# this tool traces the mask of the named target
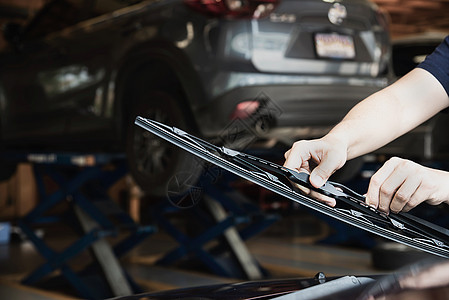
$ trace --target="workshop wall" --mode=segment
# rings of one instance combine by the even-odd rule
[[[449,1],[445,0],[373,0],[375,3],[389,14],[391,21],[390,30],[392,38],[400,37],[406,35],[416,34],[430,31],[449,32]]]
[[[37,204],[37,190],[33,174],[32,168],[30,164],[19,164],[16,173],[9,180],[0,182],[0,220],[9,220],[16,219],[25,215]]]

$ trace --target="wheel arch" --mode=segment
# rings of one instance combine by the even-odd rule
[[[193,66],[187,56],[179,49],[167,43],[161,42],[151,42],[137,47],[131,50],[126,54],[124,59],[119,63],[119,68],[117,69],[115,93],[116,97],[116,116],[120,118],[119,124],[122,125],[129,121],[130,110],[134,104],[128,95],[132,94],[136,78],[139,74],[151,74],[156,81],[151,84],[163,86],[172,90],[177,89],[181,92],[185,101],[184,103],[179,103],[187,115],[191,128],[198,129],[196,122],[195,109],[203,100],[205,96],[203,88]]]

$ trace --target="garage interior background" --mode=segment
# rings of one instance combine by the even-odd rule
[[[373,0],[390,15],[390,31],[392,40],[423,33],[436,32],[444,32],[449,33],[449,0]],[[20,217],[26,214],[34,205],[34,201],[30,201],[36,193],[35,187],[29,184],[32,179],[30,170],[28,166],[22,166],[18,169],[18,173],[12,182],[2,183],[3,187],[0,185],[0,205],[2,202],[3,192],[7,184],[9,190],[14,190],[18,205],[9,209],[0,209],[0,218]],[[10,21],[25,22],[48,1],[42,0],[0,0],[0,26]],[[152,282],[138,282],[144,285],[148,289],[164,289],[177,287],[169,284],[165,285],[152,286]],[[355,260],[362,259],[359,253],[345,253],[340,258],[342,266],[349,255],[353,255]],[[284,248],[285,256],[292,256],[299,255],[298,249],[288,250]],[[152,264],[152,257],[144,258],[144,256],[140,256],[135,259],[148,259],[140,263]],[[262,250],[257,250],[258,245],[250,245],[250,250],[256,254]],[[0,35],[0,48],[5,43]],[[321,254],[327,261],[325,250],[322,250]],[[57,296],[49,295],[49,299],[57,299]],[[304,249],[306,251],[318,251],[315,249]],[[277,245],[277,247],[288,247],[284,245]],[[21,203],[20,199],[28,199]]]
[[[432,31],[449,31],[449,16],[447,13],[449,10],[449,0],[373,0],[381,8],[388,12],[391,18],[391,25],[390,29],[392,38],[402,37],[406,35],[421,33]],[[49,1],[41,0],[0,0],[0,26],[8,21],[13,20],[19,21],[29,19],[40,7]],[[0,46],[3,45],[4,41],[0,41]]]

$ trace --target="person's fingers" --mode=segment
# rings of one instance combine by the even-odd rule
[[[381,185],[379,192],[379,198],[378,209],[386,213],[390,213],[390,208],[393,203],[397,193],[402,185],[404,184],[407,178],[407,172],[404,168],[398,167],[400,165],[394,162],[392,171],[390,168],[390,173]],[[402,199],[398,199],[403,207],[408,199],[400,198]]]
[[[368,189],[366,196],[366,204],[375,208],[379,208],[380,200],[380,190],[382,185],[394,170],[397,164],[395,160],[390,159],[371,177]]]
[[[449,276],[445,276],[449,271],[449,263],[442,261],[437,261],[429,268],[424,268],[420,270],[410,272],[408,275],[399,279],[399,284],[402,289],[428,289],[438,287],[447,286],[449,283]]]
[[[423,180],[419,180],[418,186],[417,186],[415,191],[405,205],[402,210],[402,211],[407,212],[421,203],[427,200],[429,196],[429,194],[427,190],[423,187],[424,185],[422,181]],[[437,202],[433,204],[438,204],[441,202]]]
[[[284,153],[284,158],[287,160],[289,158],[291,151],[291,149],[290,149]]]
[[[297,187],[302,193],[307,195],[314,199],[330,206],[333,207],[336,205],[336,201],[335,199],[324,195],[314,191],[310,189],[305,187],[298,184],[296,184]]]
[[[310,154],[308,152],[307,147],[304,146],[305,142],[304,141],[300,141],[294,143],[291,149],[287,151],[284,155],[286,159],[284,163],[284,167],[291,169],[295,169],[298,170],[303,166],[303,162],[308,160],[310,158]]]
[[[397,158],[391,158],[372,176],[366,196],[366,203],[369,205],[387,213],[392,212],[408,211],[425,201],[430,204],[437,205],[447,200],[449,192],[446,183],[448,180],[448,172],[427,168],[409,160]]]
[[[344,147],[336,147],[329,143],[322,140],[310,140],[312,141],[303,140],[294,143],[291,149],[287,151],[284,155],[286,159],[284,167],[297,170],[306,170],[311,171],[310,182],[314,187],[319,188],[326,182],[331,175],[345,163],[346,157],[346,151],[340,148]]]
[[[336,201],[335,199],[321,194],[317,192],[311,191],[310,196],[315,199],[319,201],[332,207],[335,207],[336,205]]]
[[[334,172],[339,168],[340,168],[340,161],[338,161],[336,157],[327,156],[323,157],[320,163],[317,167],[312,170],[310,177],[310,182],[313,186],[318,188],[325,184],[325,183]]]
[[[311,166],[316,162],[320,162],[314,156],[313,154],[317,146],[317,142],[307,141],[299,141],[294,143],[291,149],[287,151],[284,155],[286,159],[284,163],[284,167],[295,170],[300,171],[307,171],[309,174],[312,168]]]
[[[414,173],[416,174],[416,177],[420,179],[420,184],[416,191],[412,196],[410,200],[404,208],[404,211],[408,211],[424,201],[432,205],[438,205],[443,202],[447,201],[449,193],[447,186],[448,179],[447,177],[448,173],[444,171],[424,167],[414,163],[418,167]]]
[[[390,210],[395,213],[402,211],[406,206],[409,207],[411,202],[415,199],[411,198],[415,195],[416,200],[416,194],[418,189],[420,185],[420,181],[419,177],[415,176],[406,176],[406,177],[402,184],[396,192],[390,205]]]

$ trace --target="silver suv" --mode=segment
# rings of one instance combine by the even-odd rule
[[[296,139],[320,135],[336,122],[358,101],[388,84],[390,77],[390,47],[386,18],[375,5],[367,0],[154,0],[146,1],[105,0],[57,0],[49,2],[26,26],[7,24],[4,34],[9,43],[0,55],[0,134],[2,150],[47,151],[127,151],[130,170],[139,184],[150,193],[158,195],[165,193],[165,185],[174,174],[191,167],[183,152],[139,131],[132,123],[137,114],[179,127],[209,139],[229,137],[230,133],[245,131],[244,137],[230,142],[264,141],[290,143]],[[13,163],[3,159],[2,178],[7,178],[14,168]]]

